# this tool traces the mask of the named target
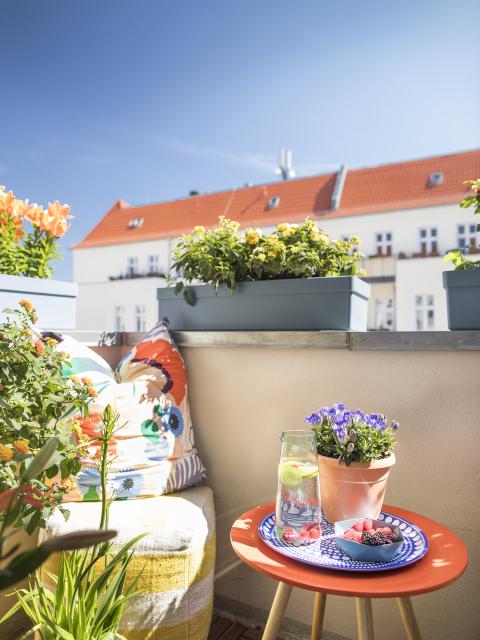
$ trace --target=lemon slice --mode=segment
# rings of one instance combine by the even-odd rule
[[[302,482],[303,478],[302,467],[297,464],[299,463],[292,464],[287,462],[282,465],[280,475],[281,480],[284,485],[290,488],[296,487]]]

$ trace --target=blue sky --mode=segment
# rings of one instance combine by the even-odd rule
[[[65,258],[56,268],[57,278],[72,277],[68,246],[81,239],[118,197],[135,204],[186,196],[191,188],[207,192],[255,182],[273,182],[279,147],[291,147],[298,176],[330,171],[345,162],[355,167],[480,147],[478,64],[478,12],[474,1],[328,2],[321,0],[170,0],[1,0],[0,66],[2,87],[0,105],[0,181],[19,196],[43,203],[56,199],[69,203],[76,218],[63,243]]]

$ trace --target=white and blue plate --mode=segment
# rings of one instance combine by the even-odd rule
[[[264,543],[277,552],[289,558],[314,567],[348,571],[359,571],[364,572],[390,570],[404,567],[416,562],[427,554],[429,547],[428,539],[421,529],[396,515],[382,512],[379,516],[379,520],[390,526],[398,526],[404,538],[404,543],[400,551],[391,561],[373,562],[354,560],[337,548],[335,540],[335,532],[334,525],[330,524],[322,515],[322,531],[321,538],[316,542],[308,545],[296,546],[286,543],[278,537],[275,527],[275,513],[272,512],[262,520],[259,526],[259,534]]]

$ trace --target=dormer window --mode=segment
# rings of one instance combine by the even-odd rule
[[[280,203],[280,197],[278,196],[274,196],[268,201],[267,208],[268,210],[276,208],[278,208],[278,207]]]
[[[129,220],[127,225],[128,229],[133,229],[140,228],[144,222],[144,218],[142,217],[138,217]]]
[[[435,172],[430,175],[429,182],[429,187],[434,187],[443,184],[444,180],[444,176],[443,172]]]

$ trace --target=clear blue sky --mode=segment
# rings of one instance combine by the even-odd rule
[[[470,0],[422,0],[397,2],[293,0],[0,0],[0,64],[1,76],[0,121],[0,180],[20,196],[43,203],[57,198],[71,205],[76,218],[63,243],[65,259],[56,269],[57,277],[70,278],[71,270],[67,246],[81,239],[118,197],[132,204],[182,197],[192,188],[203,192],[276,179],[274,169],[280,145],[292,148],[298,176],[326,172],[345,162],[355,167],[479,147],[480,116],[478,5]]]

